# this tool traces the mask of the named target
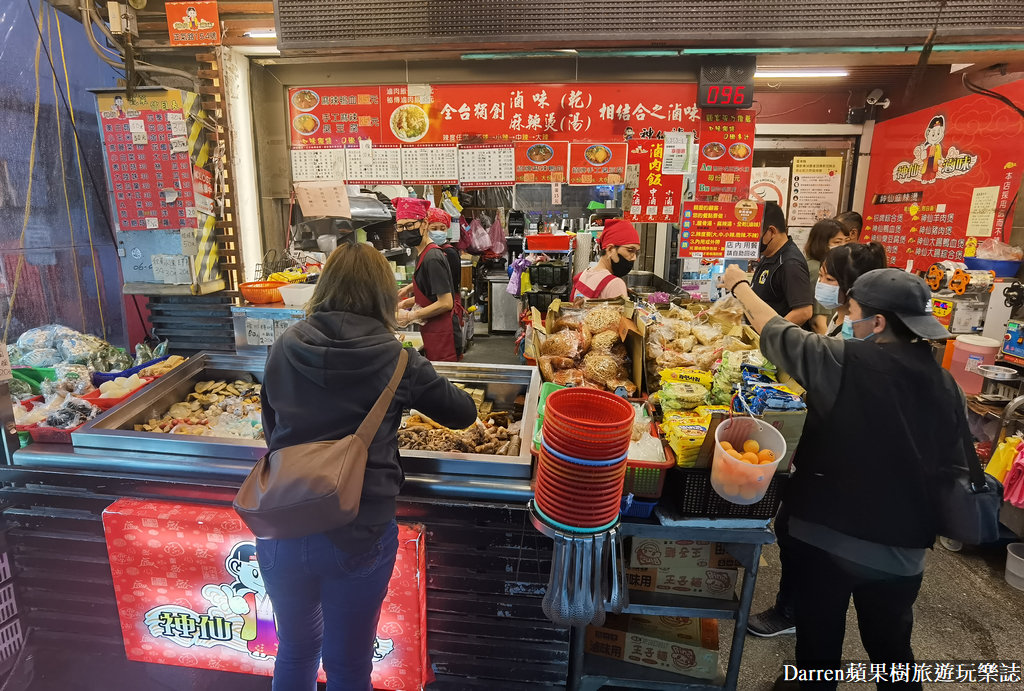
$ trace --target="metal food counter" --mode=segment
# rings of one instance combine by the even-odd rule
[[[266,449],[262,441],[135,431],[135,425],[163,416],[170,404],[185,399],[198,381],[237,378],[262,381],[264,358],[203,352],[72,434],[74,445],[33,444],[13,453],[13,464],[0,466],[1,491],[9,548],[19,574],[18,599],[27,627],[34,629],[35,646],[95,646],[97,651],[124,652],[102,521],[103,510],[122,496],[228,506],[241,480]],[[514,456],[401,450],[406,479],[398,503],[398,519],[425,525],[428,649],[440,689],[537,689],[565,687],[569,665],[569,633],[548,621],[540,608],[550,567],[551,542],[532,529],[525,506],[531,495],[531,436],[537,413],[540,379],[536,368],[436,362],[434,369],[451,380],[483,391],[496,410],[522,405],[520,452]]]

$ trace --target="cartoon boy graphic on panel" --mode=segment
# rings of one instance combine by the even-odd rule
[[[125,111],[123,107],[123,96],[115,96],[113,105],[115,117],[119,119],[125,119],[127,116]]]
[[[936,115],[931,120],[925,132],[925,142],[922,146],[924,165],[921,175],[921,183],[927,183],[934,182],[936,178],[943,159],[942,150],[942,143],[945,132],[945,123],[943,115]]]
[[[198,18],[196,7],[189,6],[186,11],[186,15],[183,17],[183,21],[189,30],[198,31],[200,28],[200,22]]]
[[[226,562],[227,571],[236,579],[234,583],[222,586],[222,590],[228,597],[228,603],[231,611],[243,617],[243,623],[240,637],[245,640],[251,657],[261,659],[276,656],[277,646],[276,628],[271,602],[266,589],[257,557],[256,546],[251,542],[243,542],[235,546]]]

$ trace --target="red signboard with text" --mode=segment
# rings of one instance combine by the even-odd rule
[[[103,523],[126,654],[129,660],[268,676],[272,675],[277,647],[274,614],[256,558],[254,539],[232,508],[154,500],[120,499],[103,512]],[[421,690],[432,678],[426,652],[425,561],[423,526],[400,524],[397,560],[377,628],[372,679],[374,689]],[[321,668],[320,681],[326,680]]]
[[[704,109],[701,114],[698,147],[698,166],[695,199],[699,201],[730,202],[746,199],[749,193],[754,141],[755,119],[754,110],[733,111]]]
[[[1012,223],[1012,203],[1021,183],[1021,171],[1024,164],[1024,119],[1000,101],[980,95],[970,95],[880,123],[876,127],[865,201],[862,241],[875,240],[885,245],[890,264],[902,268],[912,264],[916,272],[942,260],[960,261],[964,256],[974,256],[978,244],[991,237],[1007,241]],[[995,89],[1017,103],[1024,101],[1024,79]]]
[[[636,137],[655,138],[670,130],[695,131],[701,113],[696,104],[696,84],[650,84],[584,83],[576,84],[464,84],[363,87],[305,87],[288,89],[292,148],[339,148],[361,138],[392,144],[445,143],[490,143],[526,141],[625,142],[628,127]],[[345,116],[335,122],[334,115]],[[344,125],[340,134],[336,125]]]
[[[569,183],[575,185],[616,185],[623,183],[628,147],[626,143],[589,144],[584,143],[572,143],[569,152]]]
[[[684,175],[667,175],[663,173],[662,167],[665,151],[664,140],[634,140],[629,143],[628,166],[638,166],[638,183],[632,194],[631,201],[624,210],[624,217],[632,222],[667,223],[675,223],[679,222],[684,182]]]
[[[683,205],[678,256],[682,258],[693,257],[736,259],[757,259],[763,215],[764,205],[747,200],[737,202],[687,202]]]
[[[220,24],[217,2],[213,0],[199,0],[190,2],[167,2],[164,7],[167,18],[170,44],[176,46],[192,46],[219,45],[221,41]]]
[[[569,154],[569,142],[520,142],[515,144],[515,174],[516,182],[523,183],[551,183],[566,182]]]

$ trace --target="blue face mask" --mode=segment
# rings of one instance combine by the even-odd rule
[[[444,231],[430,231],[428,234],[431,241],[432,242],[437,245],[441,245],[446,244],[448,240],[447,233]]]
[[[815,288],[815,299],[824,308],[830,310],[835,309],[841,304],[839,301],[839,285],[831,285],[818,281]]]
[[[855,337],[854,332],[854,325],[861,322],[870,320],[874,318],[873,316],[860,319],[861,320],[852,320],[847,316],[844,320],[842,327],[842,335],[845,340],[866,341],[871,340],[876,334],[873,332],[866,337],[860,338]]]

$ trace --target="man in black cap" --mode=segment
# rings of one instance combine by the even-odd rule
[[[806,257],[788,234],[785,216],[780,206],[772,201],[765,204],[760,245],[761,258],[753,270],[752,287],[755,294],[772,307],[776,313],[795,324],[802,325],[812,318],[814,300]]]
[[[925,553],[937,537],[933,483],[945,468],[966,465],[963,439],[968,433],[964,396],[949,373],[936,363],[928,341],[952,337],[930,312],[930,291],[921,278],[897,269],[878,269],[862,275],[852,287],[843,340],[814,335],[782,319],[753,292],[742,270],[729,266],[723,277],[723,285],[744,304],[753,327],[760,332],[763,354],[807,389],[808,416],[784,499],[790,513],[789,525],[796,585],[796,659],[800,669],[839,669],[850,598],[856,606],[862,642],[873,663],[912,663],[911,636],[914,604],[922,581]],[[801,689],[836,689],[836,682],[801,684]],[[920,689],[922,684],[910,682],[899,688]]]

